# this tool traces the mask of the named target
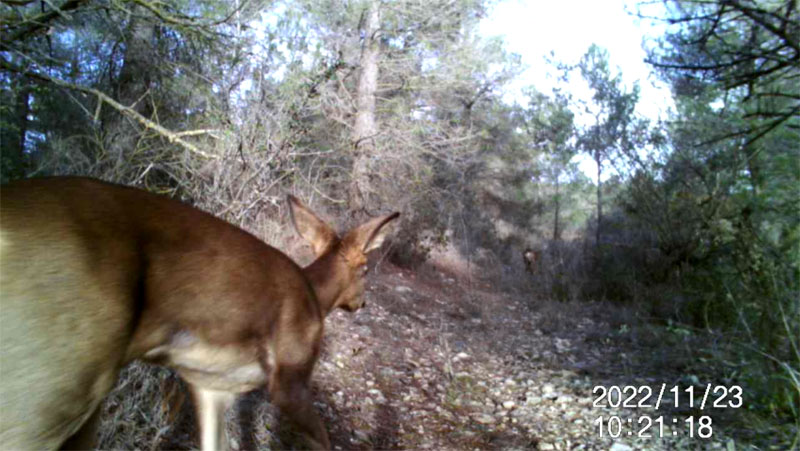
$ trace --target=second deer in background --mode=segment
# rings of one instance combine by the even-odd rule
[[[539,252],[535,251],[530,248],[526,248],[522,255],[526,271],[530,274],[535,274],[538,260],[540,256]]]

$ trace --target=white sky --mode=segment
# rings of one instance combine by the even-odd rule
[[[644,36],[660,36],[664,30],[647,21],[642,21],[627,13],[636,11],[636,1],[628,0],[505,0],[497,3],[490,11],[489,17],[482,21],[480,31],[486,36],[503,36],[507,50],[520,55],[522,62],[527,68],[521,76],[512,83],[506,97],[507,101],[514,101],[522,87],[533,85],[540,91],[547,94],[557,85],[557,71],[544,60],[553,51],[555,60],[571,64],[577,63],[593,42],[608,50],[611,66],[620,70],[625,84],[629,87],[638,79],[641,91],[637,112],[653,120],[672,105],[669,89],[652,75],[649,66],[643,61],[646,55],[642,47]],[[589,90],[579,77],[574,77],[569,86],[564,88],[578,98],[589,100]],[[581,170],[594,178],[596,170],[592,159],[579,159]],[[575,122],[582,123],[585,119],[577,117]]]

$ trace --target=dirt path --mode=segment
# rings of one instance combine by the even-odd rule
[[[462,276],[431,270],[426,278],[383,264],[379,273],[371,276],[366,308],[353,315],[343,312],[333,313],[327,323],[325,350],[314,375],[317,400],[336,449],[584,449],[725,449],[726,437],[716,429],[711,440],[691,439],[683,422],[688,413],[661,406],[661,410],[593,407],[593,386],[653,385],[681,386],[679,354],[656,356],[664,343],[647,344],[646,337],[637,336],[613,321],[603,320],[602,306],[553,304],[539,306],[498,292],[494,287]],[[257,427],[246,435],[245,446],[269,442],[276,448],[291,446],[292,440],[286,433]],[[674,428],[669,417],[661,438],[655,425],[649,430],[650,438],[628,436],[627,431],[634,431],[641,415],[657,416],[677,414]],[[641,376],[636,363],[659,359],[674,359],[675,375]],[[598,432],[597,418],[619,416],[624,426],[622,436],[615,439]],[[275,417],[259,394],[242,408],[268,409],[257,418]]]

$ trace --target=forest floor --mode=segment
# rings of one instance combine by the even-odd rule
[[[697,372],[702,365],[702,354],[691,336],[637,321],[629,312],[603,303],[563,303],[537,300],[523,292],[506,292],[476,276],[443,265],[412,272],[384,263],[368,276],[367,307],[353,314],[337,310],[326,321],[324,350],[312,377],[315,400],[335,449],[528,449],[551,450],[600,449],[619,451],[635,449],[740,449],[759,433],[736,427],[741,409],[699,408],[705,384],[731,386]],[[228,430],[233,450],[302,448],[302,444],[269,403],[264,389],[243,396],[229,413]],[[102,447],[185,449],[198,446],[194,416],[187,401],[178,415],[171,413],[167,424],[154,429],[156,435],[123,444],[124,436],[100,442]],[[607,397],[595,405],[600,394],[593,387],[636,387],[637,393],[627,404],[654,404],[663,383],[666,391],[658,408],[611,406]],[[684,392],[677,407],[671,400],[673,386],[682,391],[695,385],[697,399],[691,407]],[[696,423],[701,416],[711,416],[713,432],[709,438],[697,437],[710,431]],[[610,435],[617,426],[611,416],[621,419],[621,434],[615,438]],[[119,425],[105,424],[107,434],[120,435]],[[161,379],[175,383],[176,378],[159,369]],[[694,437],[690,437],[689,417],[694,417]],[[597,419],[604,418],[602,434]]]

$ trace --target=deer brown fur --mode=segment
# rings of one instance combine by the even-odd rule
[[[311,243],[317,257],[307,268],[301,268],[285,255],[238,228],[185,204],[136,189],[80,178],[29,179],[3,186],[0,192],[0,444],[11,449],[56,449],[69,438],[93,437],[88,429],[99,405],[114,384],[120,369],[136,358],[172,367],[188,382],[197,405],[203,450],[227,448],[223,414],[239,394],[267,384],[273,403],[300,428],[313,448],[330,449],[329,438],[311,402],[309,380],[320,350],[325,315],[336,307],[352,311],[362,307],[363,279],[367,261],[366,254],[382,245],[389,224],[399,213],[378,217],[348,232],[341,238],[297,199],[288,197],[293,224],[300,235]]]

